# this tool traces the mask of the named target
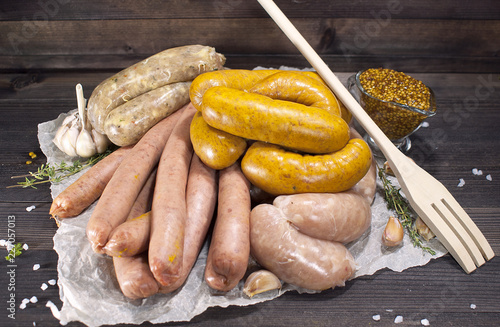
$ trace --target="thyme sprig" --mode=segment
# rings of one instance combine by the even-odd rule
[[[395,211],[402,224],[407,231],[414,246],[433,255],[437,253],[429,247],[423,245],[421,237],[416,228],[414,223],[415,221],[411,207],[406,199],[401,193],[401,189],[394,186],[387,178],[384,168],[378,166],[378,174],[383,184],[384,192],[384,196],[388,209]]]
[[[106,151],[100,154],[96,154],[83,162],[76,160],[69,164],[63,161],[58,164],[43,164],[38,168],[36,172],[28,172],[28,174],[10,177],[13,179],[18,178],[24,178],[25,180],[14,185],[8,186],[7,188],[17,187],[28,188],[26,187],[36,188],[37,185],[49,182],[54,183],[58,183],[71,176],[76,174],[86,168],[95,164],[110,154],[113,150],[108,148]]]

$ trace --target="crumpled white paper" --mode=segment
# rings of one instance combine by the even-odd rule
[[[91,327],[123,323],[140,324],[146,321],[153,323],[162,323],[176,321],[188,321],[211,307],[217,306],[224,307],[232,305],[246,306],[273,299],[291,290],[301,292],[314,292],[286,284],[280,291],[264,293],[249,299],[243,292],[243,281],[232,291],[225,293],[214,292],[204,282],[203,278],[208,245],[205,244],[193,269],[184,286],[172,294],[160,294],[141,300],[131,300],[122,295],[115,276],[111,257],[94,253],[85,235],[86,225],[95,206],[94,204],[76,218],[63,220],[54,237],[54,248],[58,255],[58,284],[63,305],[60,311],[60,323],[64,325],[72,321],[79,321]],[[381,193],[382,187],[379,180],[378,191],[372,205],[372,226],[360,239],[347,245],[358,265],[354,278],[365,275],[370,275],[383,268],[399,271],[412,267],[424,265],[434,258],[438,258],[447,252],[438,240],[434,239],[427,244],[437,252],[434,256],[414,247],[406,233],[402,246],[390,250],[381,245],[381,236],[388,218],[392,214],[388,209]],[[52,142],[56,130],[68,113],[60,115],[57,119],[38,125],[38,135],[41,148],[49,163],[71,162],[72,159],[60,151]],[[58,184],[52,184],[51,191],[53,198],[85,172],[83,171]],[[390,180],[397,186],[397,179]]]

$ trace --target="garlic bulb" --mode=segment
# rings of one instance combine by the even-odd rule
[[[87,120],[86,113],[86,100],[83,96],[83,89],[80,83],[76,87],[78,111],[64,119],[53,140],[54,144],[63,152],[72,157],[78,156],[83,157],[91,157],[97,153],[101,153],[105,151],[110,143],[110,142],[106,135],[101,134],[94,130]]]

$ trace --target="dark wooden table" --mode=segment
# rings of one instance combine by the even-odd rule
[[[56,118],[58,114],[76,107],[74,87],[77,83],[83,83],[87,99],[92,89],[110,73],[106,72],[56,72],[34,74],[12,73],[0,73],[0,166],[0,239],[8,239],[7,233],[12,231],[16,242],[26,243],[30,248],[17,258],[13,267],[6,261],[0,259],[0,301],[2,305],[0,326],[57,326],[58,322],[45,305],[49,300],[61,307],[57,285],[42,290],[41,285],[57,277],[57,255],[53,249],[53,236],[58,227],[48,214],[51,198],[48,185],[41,185],[37,189],[5,188],[15,182],[10,177],[32,171],[45,162],[37,137],[37,124]],[[421,319],[428,319],[432,326],[494,326],[500,321],[500,260],[496,257],[469,275],[465,274],[453,258],[447,255],[424,266],[409,269],[400,273],[386,270],[348,282],[345,288],[340,288],[313,295],[287,293],[275,300],[248,307],[211,308],[188,323],[172,323],[168,326],[373,326],[393,325],[396,315],[403,315],[403,325],[420,325]],[[458,200],[483,232],[496,253],[500,253],[500,129],[500,74],[425,73],[412,75],[432,87],[437,97],[438,114],[428,120],[429,126],[421,129],[412,136],[413,146],[409,153],[420,165],[444,184]],[[15,320],[8,318],[8,302],[12,292],[15,296]],[[22,299],[37,296],[38,302],[28,303],[25,309],[19,308]],[[38,156],[31,165],[25,164],[33,150]],[[472,173],[473,167],[482,170],[483,175],[479,176]],[[464,187],[457,187],[460,177],[465,181]],[[339,73],[339,77],[345,80],[350,73]],[[380,321],[374,321],[371,316],[380,314]],[[33,205],[37,208],[29,212],[26,208]],[[67,326],[82,326],[77,321]],[[34,264],[39,264],[41,269],[33,270]],[[491,175],[492,180],[488,181],[485,175]],[[2,248],[2,257],[7,254]]]

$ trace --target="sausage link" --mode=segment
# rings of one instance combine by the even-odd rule
[[[164,293],[169,293],[174,291],[183,285],[196,261],[207,234],[210,225],[213,217],[217,199],[217,172],[207,166],[194,154],[191,162],[186,191],[186,196],[187,212],[185,233],[182,271],[179,279],[170,285],[160,288],[159,292]]]
[[[148,131],[140,141],[135,145],[133,149],[120,165],[104,190],[101,197],[96,206],[87,225],[86,232],[88,238],[95,252],[100,253],[104,252],[103,248],[107,242],[111,231],[126,220],[132,206],[140,191],[154,168],[157,164],[163,149],[177,121],[184,111],[184,108],[171,115],[160,122]]]
[[[269,97],[220,86],[211,88],[204,93],[202,108],[203,118],[210,126],[240,137],[272,143],[292,149],[309,153],[328,153],[339,150],[345,146],[349,139],[349,128],[347,124],[342,118],[331,114],[325,110],[288,101],[274,100]]]
[[[124,146],[137,143],[142,136],[152,127],[157,123],[185,105],[189,102],[189,90],[190,82],[178,82],[157,88],[134,98],[111,111],[105,120],[104,127],[105,132],[110,141],[119,146]]]
[[[218,210],[208,254],[205,272],[205,280],[210,287],[216,290],[223,291],[228,291],[234,288],[243,277],[246,271],[248,263],[250,249],[249,230],[249,222],[251,206],[250,193],[250,184],[241,171],[239,163],[236,163],[231,166],[220,171],[219,180]]]
[[[339,286],[344,286],[346,281],[352,276],[355,270],[355,264],[352,256],[342,243],[316,239],[301,233],[290,224],[280,209],[270,204],[263,204],[255,207],[251,213],[251,230],[250,234],[252,255],[258,263],[275,274],[279,278],[285,282],[311,290],[323,290]]]
[[[196,110],[192,105],[188,105],[182,116],[177,123],[162,153],[158,167],[157,180],[153,198],[151,221],[151,233],[149,249],[149,264],[155,278],[162,286],[168,286],[180,278],[182,269],[186,214],[186,187],[190,163],[193,153],[189,132],[192,119]]]
[[[242,170],[252,184],[271,194],[277,195],[303,193],[332,193],[344,191],[355,185],[367,172],[372,161],[371,151],[366,143],[360,139],[351,139],[345,147],[339,151],[324,155],[304,155],[287,151],[275,145],[261,142],[256,142],[249,147],[242,160]]]
[[[54,199],[50,208],[49,212],[56,221],[66,218],[74,217],[78,215],[100,197],[104,189],[120,164],[127,155],[131,152],[132,146],[119,148],[97,163],[64,190]]]
[[[121,71],[100,83],[93,91],[88,101],[88,117],[94,129],[101,133],[105,133],[104,124],[108,115],[113,109],[138,96],[162,86],[173,83],[191,81],[198,75],[209,71],[221,69],[225,61],[224,56],[215,52],[215,48],[199,45],[188,45],[165,50],[150,57]]]
[[[149,297],[159,292],[159,286],[154,278],[149,268],[147,256],[147,253],[143,253],[138,255],[129,257],[113,257],[113,263],[118,282],[122,293],[127,297],[131,299],[139,299]]]
[[[149,243],[150,221],[150,212],[156,177],[156,170],[154,170],[149,177],[136,199],[134,204],[129,213],[127,220],[115,228],[110,235],[108,241],[103,249],[105,253],[111,256],[132,256],[146,251]]]
[[[207,166],[218,170],[229,167],[239,159],[246,149],[247,145],[246,140],[242,138],[214,128],[208,125],[204,120],[201,112],[196,112],[192,121],[190,129],[190,135],[194,150],[194,151]]]
[[[351,190],[337,193],[304,193],[289,195],[279,196],[274,200],[273,205],[280,209],[283,213],[284,217],[298,229],[302,233],[318,239],[347,243],[357,239],[369,228],[371,221],[371,212],[370,203],[360,194]]]

